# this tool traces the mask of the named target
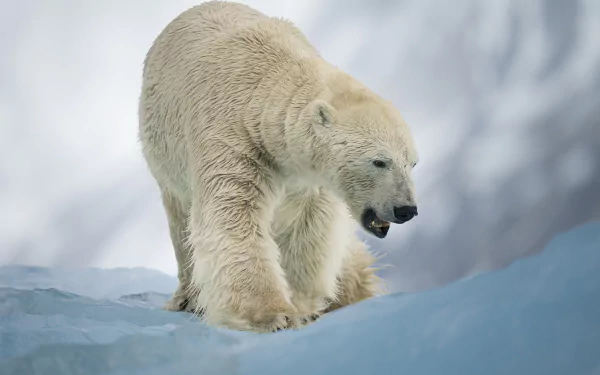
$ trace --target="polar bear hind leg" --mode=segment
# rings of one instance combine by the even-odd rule
[[[378,268],[374,265],[378,258],[370,252],[366,244],[357,238],[354,238],[348,253],[344,259],[342,273],[338,279],[340,288],[337,298],[331,301],[324,313],[328,313],[338,309],[384,293],[384,287],[383,282],[375,273]]]

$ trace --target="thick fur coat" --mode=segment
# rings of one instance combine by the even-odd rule
[[[148,165],[161,190],[179,269],[180,286],[166,308],[200,312],[207,323],[243,330],[267,331],[300,326],[325,312],[374,296],[379,284],[373,266],[375,258],[355,235],[356,222],[379,237],[384,237],[391,222],[401,222],[399,207],[417,209],[410,172],[418,159],[408,127],[393,106],[348,75],[323,60],[299,30],[288,21],[268,17],[247,6],[231,2],[211,1],[187,10],[169,23],[151,46],[145,61],[139,112],[140,124],[139,135]]]

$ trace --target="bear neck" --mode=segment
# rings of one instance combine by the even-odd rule
[[[372,99],[372,92],[352,77],[319,57],[310,59],[292,60],[266,75],[255,91],[253,102],[262,104],[252,122],[258,125],[249,129],[256,146],[267,163],[283,174],[309,185],[327,187],[333,189],[331,178],[315,168],[313,147],[314,123],[310,104],[317,100],[323,100],[329,103],[336,109],[341,110],[357,102],[358,97],[362,100]]]
[[[279,170],[285,174],[303,175],[311,172],[304,160],[299,160],[310,156],[310,146],[307,139],[301,139],[300,134],[310,134],[312,124],[310,123],[308,111],[309,104],[318,98],[328,97],[327,78],[326,80],[327,65],[319,58],[312,59],[293,60],[279,66],[259,84],[266,89],[257,88],[254,99],[262,103],[260,111],[257,111],[253,123],[257,125],[251,131],[256,146],[263,150],[265,154],[270,156],[272,162]],[[300,141],[303,148],[299,155],[298,145]]]

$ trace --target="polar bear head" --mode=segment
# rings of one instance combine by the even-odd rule
[[[414,186],[411,174],[413,167],[418,163],[418,157],[410,130],[402,117],[392,104],[367,90],[363,92],[346,92],[328,100],[317,99],[311,103],[312,125],[313,131],[308,133],[312,139],[308,139],[312,168],[339,193],[346,203],[353,217],[369,232],[379,238],[384,238],[387,234],[391,223],[401,224],[410,220],[418,214]]]

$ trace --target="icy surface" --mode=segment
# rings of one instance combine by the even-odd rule
[[[84,281],[79,288],[69,271],[19,267],[0,268],[0,374],[312,374],[487,374],[547,374],[591,375],[600,373],[600,222],[588,224],[555,238],[541,254],[518,261],[505,269],[463,280],[435,290],[412,294],[397,294],[371,300],[339,311],[302,330],[263,335],[208,328],[185,314],[164,311],[159,308],[168,297],[163,288],[173,287],[175,280],[144,270],[90,270],[77,274]],[[143,291],[135,280],[144,279],[149,288]]]
[[[62,291],[98,299],[115,299],[125,295],[152,291],[156,293],[170,294],[177,286],[177,279],[154,270],[139,268],[132,269],[120,268],[107,270],[101,269],[52,269],[37,267],[4,266],[0,270],[0,287],[10,287],[18,289],[58,289]]]

